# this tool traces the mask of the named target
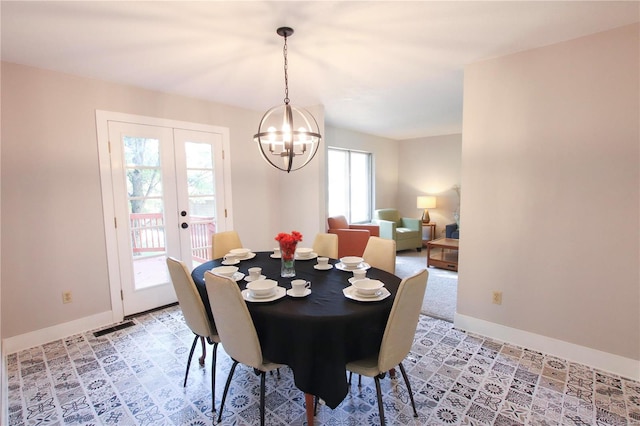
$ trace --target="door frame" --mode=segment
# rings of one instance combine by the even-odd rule
[[[216,230],[221,231],[233,228],[230,158],[230,142],[229,129],[225,127],[124,113],[100,110],[96,110],[96,125],[103,211],[104,231],[106,245],[107,265],[113,323],[121,322],[124,318],[124,308],[121,294],[122,284],[116,231],[115,216],[114,188],[112,178],[108,122],[113,121],[135,124],[174,128],[214,133],[222,135],[223,155],[224,202],[225,217],[218,220]]]

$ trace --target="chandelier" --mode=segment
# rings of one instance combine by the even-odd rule
[[[294,30],[288,27],[279,27],[276,32],[284,38],[283,54],[284,58],[284,72],[285,92],[284,105],[277,106],[270,109],[265,113],[259,124],[258,133],[254,135],[254,139],[258,144],[262,156],[268,163],[277,168],[288,173],[300,169],[310,162],[317,152],[321,139],[318,125],[314,117],[307,110],[290,105],[288,94],[288,72],[287,49],[287,38],[293,34]]]

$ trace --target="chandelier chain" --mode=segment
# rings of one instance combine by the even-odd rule
[[[284,35],[284,45],[283,49],[284,63],[284,70],[285,90],[285,94],[284,103],[288,105],[290,101],[288,94],[288,69],[287,48],[287,37],[288,36]]]

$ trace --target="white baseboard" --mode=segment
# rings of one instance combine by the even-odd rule
[[[3,359],[8,355],[26,349],[70,336],[113,324],[113,311],[108,311],[82,318],[31,332],[3,339],[2,343]]]
[[[454,326],[459,329],[501,341],[537,351],[582,364],[640,382],[640,361],[628,358],[544,336],[486,321],[476,318],[456,313],[454,319]]]

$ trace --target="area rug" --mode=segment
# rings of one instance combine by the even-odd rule
[[[427,284],[427,288],[423,302],[422,309],[423,314],[448,321],[453,322],[456,308],[458,275],[457,272],[433,268],[428,268],[429,275]],[[426,249],[419,252],[412,250],[398,252],[396,258],[396,273],[399,277],[404,278],[412,275],[421,269],[426,267]]]

